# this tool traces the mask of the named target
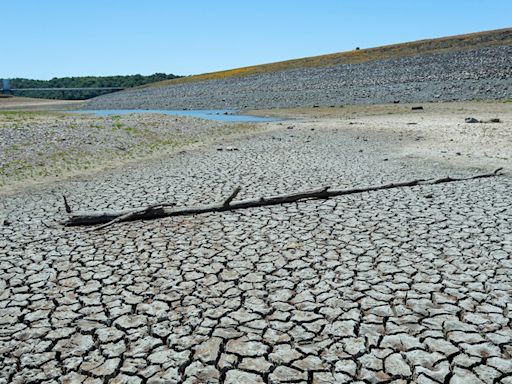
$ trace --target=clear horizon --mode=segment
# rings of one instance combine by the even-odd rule
[[[356,47],[367,48],[396,43],[511,27],[512,2],[505,0],[420,0],[412,2],[403,0],[379,1],[375,0],[355,1],[320,0],[315,2],[283,0],[277,3],[267,0],[259,1],[257,5],[247,5],[231,0],[212,2],[198,0],[183,4],[157,0],[142,3],[134,0],[105,2],[96,0],[69,2],[58,0],[46,1],[20,0],[2,5],[2,29],[7,38],[2,41],[3,59],[0,63],[0,78],[20,77],[46,80],[56,77],[76,76],[147,75],[159,72],[189,75],[350,50]]]

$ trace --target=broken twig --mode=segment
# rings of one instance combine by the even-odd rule
[[[236,187],[229,197],[224,201],[223,205],[227,207],[228,206],[229,206],[232,200],[238,195],[241,190],[241,187],[239,186],[237,187]]]

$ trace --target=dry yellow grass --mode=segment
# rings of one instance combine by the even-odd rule
[[[273,72],[292,69],[314,67],[330,66],[340,64],[351,64],[397,57],[420,55],[440,52],[453,51],[512,44],[512,28],[503,29],[432,39],[396,44],[373,48],[350,51],[278,62],[267,64],[251,66],[191,76],[144,85],[139,88],[165,86],[207,80],[213,80],[234,77],[241,77],[255,74]]]

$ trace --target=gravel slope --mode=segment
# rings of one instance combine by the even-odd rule
[[[512,97],[512,45],[463,51],[383,60],[359,64],[347,64],[334,66],[283,71],[256,75],[240,78],[231,78],[175,85],[166,87],[131,90],[103,96],[90,100],[84,108],[108,108],[215,109],[274,108],[318,105],[405,102],[506,99]]]

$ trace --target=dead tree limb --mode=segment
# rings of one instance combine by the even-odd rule
[[[67,199],[65,195],[63,195],[64,204],[65,208],[65,210],[67,213],[71,213],[72,211],[72,210],[68,203]]]
[[[331,189],[327,187],[312,190],[281,195],[236,201],[232,201],[240,191],[240,187],[236,188],[230,196],[223,202],[209,205],[179,208],[173,208],[171,204],[158,204],[143,208],[121,211],[78,212],[70,214],[69,219],[62,223],[67,226],[90,225],[101,224],[91,230],[101,229],[118,222],[155,219],[167,217],[192,215],[213,212],[218,212],[290,203],[307,199],[324,199],[332,197],[382,190],[423,185],[431,185],[499,176],[502,168],[498,168],[495,172],[460,178],[447,177],[433,180],[419,179],[408,181],[367,187],[347,189]]]
[[[225,206],[229,206],[233,199],[238,195],[241,190],[241,187],[239,186],[235,188],[235,189],[228,198],[224,201],[223,205]]]

